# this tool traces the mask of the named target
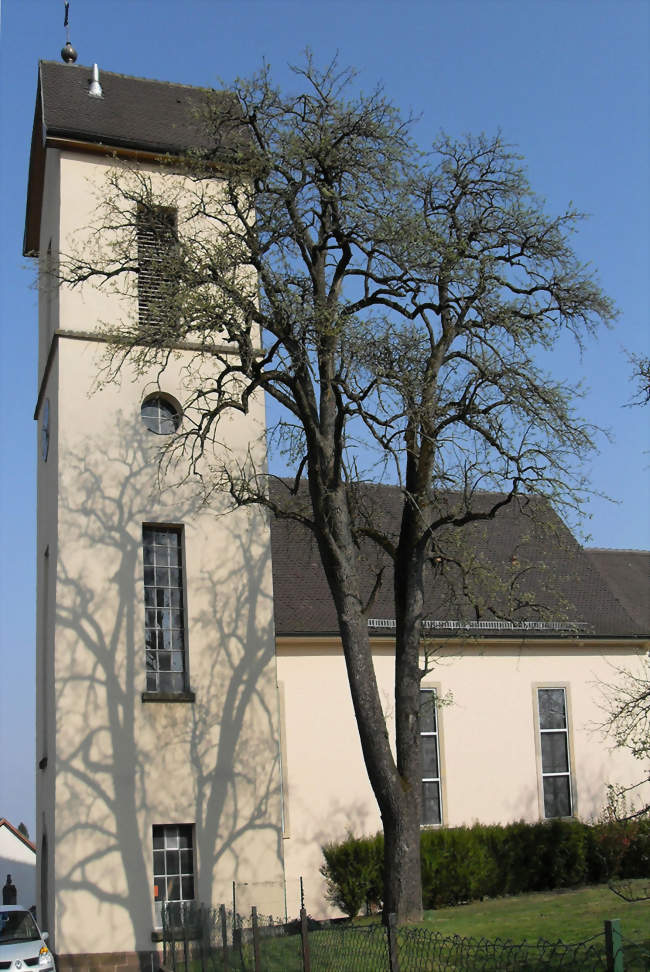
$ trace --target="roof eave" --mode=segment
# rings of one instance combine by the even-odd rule
[[[650,646],[650,634],[601,634],[593,633],[577,634],[568,632],[564,634],[554,632],[546,634],[537,632],[533,635],[524,633],[512,634],[493,632],[484,634],[476,632],[460,631],[456,632],[444,631],[436,634],[436,640],[455,643],[466,641],[485,643],[516,644],[526,643],[531,646],[538,643],[563,645],[596,646],[605,643],[609,646],[629,647],[630,644],[641,647]],[[340,632],[336,630],[276,630],[275,639],[295,642],[301,639],[340,639]],[[374,641],[395,641],[395,631],[370,630],[369,638]]]
[[[43,195],[46,149],[53,148],[101,155],[141,162],[161,162],[170,158],[179,158],[188,150],[162,145],[158,146],[118,140],[107,142],[90,134],[74,133],[56,129],[49,130],[42,136],[42,120],[38,130],[39,139],[35,146],[37,132],[35,124],[30,162],[23,250],[23,256],[38,257],[40,248],[40,219]],[[241,162],[233,158],[232,154],[224,153],[223,157],[210,161],[209,167],[215,169],[215,175],[236,166],[241,169]]]
[[[39,70],[30,154],[24,234],[23,239],[23,255],[29,257],[38,257],[40,248],[40,225],[44,182],[45,160],[45,150],[41,74],[41,67],[39,63]]]
[[[5,818],[0,818],[0,827],[6,827],[12,835],[20,841],[33,852],[36,853],[36,847],[30,839],[26,837]]]

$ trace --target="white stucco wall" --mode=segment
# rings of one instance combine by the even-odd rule
[[[447,703],[438,708],[444,826],[543,819],[535,715],[535,690],[538,686],[567,687],[569,730],[575,815],[587,821],[598,817],[605,805],[607,783],[627,783],[640,779],[640,764],[625,751],[613,748],[599,728],[604,716],[599,682],[612,684],[617,666],[634,667],[648,646],[612,644],[605,649],[594,644],[548,643],[450,645],[441,649],[422,687],[433,686]],[[278,677],[281,688],[285,817],[284,839],[288,910],[292,914],[298,909],[300,876],[304,877],[308,911],[316,916],[330,913],[319,868],[322,863],[321,845],[351,833],[358,836],[374,834],[381,828],[378,810],[365,772],[342,654],[333,640],[279,639]],[[375,641],[375,667],[387,721],[392,731],[394,653],[390,643]]]
[[[38,843],[47,834],[48,853],[41,883],[55,951],[65,953],[151,950],[154,924],[152,829],[154,825],[189,824],[193,827],[195,898],[215,905],[232,902],[232,881],[238,885],[238,908],[245,913],[253,903],[265,914],[284,914],[278,719],[273,625],[269,525],[264,515],[253,509],[226,515],[228,500],[217,492],[206,507],[195,484],[181,482],[186,465],[161,477],[158,462],[162,440],[144,428],[139,411],[144,396],[158,388],[182,403],[196,383],[215,375],[211,360],[200,365],[190,351],[174,354],[164,369],[141,373],[126,365],[117,378],[100,389],[96,380],[105,361],[105,346],[87,335],[136,312],[135,288],[128,298],[86,286],[59,290],[56,334],[45,301],[41,301],[42,362],[50,355],[51,366],[42,388],[50,403],[51,444],[47,462],[39,458],[38,749],[48,760],[38,774]],[[144,702],[145,676],[142,525],[174,526],[182,532],[189,687],[195,694],[195,702]],[[111,164],[101,158],[49,151],[41,239],[59,239],[62,253],[94,246],[87,232]],[[252,399],[248,413],[221,424],[218,448],[202,468],[226,455],[265,464],[263,399]]]

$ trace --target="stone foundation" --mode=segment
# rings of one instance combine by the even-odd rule
[[[162,962],[162,955],[157,951],[134,951],[126,952],[59,954],[55,955],[57,972],[159,972]]]

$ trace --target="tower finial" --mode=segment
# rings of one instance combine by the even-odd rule
[[[64,26],[66,29],[66,43],[61,52],[61,56],[64,62],[68,64],[73,63],[77,60],[77,52],[70,42],[69,19],[69,0],[65,0],[64,5],[65,9],[64,22]]]

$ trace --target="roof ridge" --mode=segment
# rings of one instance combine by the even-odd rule
[[[233,92],[226,88],[217,89],[213,87],[209,87],[202,85],[196,85],[183,82],[177,82],[128,74],[121,72],[117,72],[102,68],[100,68],[100,74],[141,82],[147,82],[173,88],[187,88],[193,91],[204,91],[209,93],[226,94],[233,94]],[[77,64],[67,65],[55,60],[40,59],[39,64],[43,64],[55,66],[67,70],[71,68],[92,71],[92,65],[87,65]]]
[[[406,491],[406,487],[400,483],[380,482],[370,479],[360,479],[347,482],[347,486],[353,486],[387,489],[402,492]],[[484,496],[507,496],[509,491],[490,488],[477,488],[472,490],[473,494]],[[520,499],[533,500],[542,500],[552,507],[548,498],[537,494],[527,493],[516,493],[516,497]],[[294,484],[295,477],[288,475],[269,474],[271,480]],[[437,491],[437,493],[456,495],[460,495],[463,490],[446,487]],[[307,486],[308,482],[307,477],[301,477],[298,484]]]
[[[583,549],[587,552],[626,553],[635,553],[650,554],[650,549],[640,548],[623,548],[599,547],[585,546]]]

